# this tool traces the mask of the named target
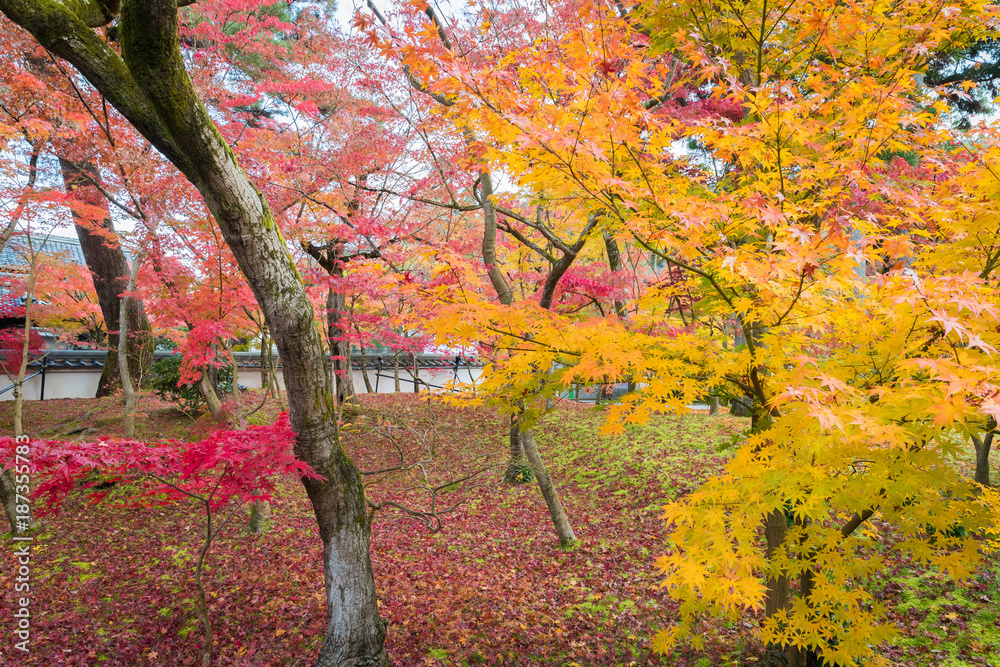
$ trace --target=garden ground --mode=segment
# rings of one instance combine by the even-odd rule
[[[759,617],[751,614],[737,622],[706,621],[700,633],[706,647],[659,657],[648,650],[651,634],[672,619],[675,603],[659,588],[652,560],[669,547],[659,508],[666,501],[689,491],[725,464],[724,446],[738,437],[746,421],[728,416],[663,416],[621,438],[599,437],[600,409],[565,402],[543,420],[536,435],[581,544],[569,550],[559,549],[536,485],[500,485],[507,425],[487,409],[456,408],[411,395],[361,396],[361,406],[345,413],[344,444],[363,471],[402,466],[405,470],[367,476],[369,500],[386,506],[376,512],[372,532],[372,557],[382,617],[388,622],[387,650],[393,665],[764,665],[775,659],[752,637]],[[58,515],[44,518],[32,544],[31,652],[23,658],[8,639],[0,646],[0,663],[29,665],[196,665],[201,632],[194,608],[194,563],[204,523],[195,506],[124,503],[129,490],[116,487],[102,504],[89,504],[83,495],[72,498]],[[211,549],[207,577],[218,665],[309,665],[319,648],[324,621],[320,546],[311,510],[299,483],[289,479],[273,504],[273,530],[262,536],[245,535],[246,515],[238,515]],[[890,567],[867,584],[886,607],[901,636],[880,652],[892,665],[1000,665],[1000,561],[959,585],[933,572],[899,560],[888,550]],[[33,438],[120,436],[120,399],[27,403],[26,430]],[[197,437],[212,428],[205,418],[191,419],[161,400],[147,396],[137,436],[149,440]],[[10,623],[14,566],[10,537],[5,537],[5,565],[0,573],[0,615]],[[10,403],[0,406],[0,428],[10,433]],[[253,421],[273,420],[277,408],[270,406]],[[433,500],[441,524],[426,514]],[[451,482],[486,468],[468,481]]]

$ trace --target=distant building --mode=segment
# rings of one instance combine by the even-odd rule
[[[56,257],[61,260],[71,262],[82,266],[87,264],[78,238],[74,237],[51,235],[47,238],[36,236],[31,236],[32,248],[40,248],[42,253]],[[0,275],[26,275],[29,270],[29,263],[26,257],[27,253],[27,238],[14,236],[0,252]]]
[[[31,236],[32,248],[40,248],[41,253],[51,256],[65,262],[69,262],[82,266],[86,263],[79,240],[75,237],[51,235],[46,238],[41,236]],[[27,237],[14,235],[0,252],[0,279],[27,276],[30,270],[30,265],[27,255]],[[0,281],[0,329],[24,326],[26,296],[22,294],[14,294]],[[54,344],[55,336],[49,332],[41,331],[41,335],[48,345]]]

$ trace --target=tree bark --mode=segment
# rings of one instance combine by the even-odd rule
[[[207,369],[202,369],[201,376],[198,385],[199,390],[213,418],[217,421],[221,422],[224,418],[222,403],[211,380],[211,377]]]
[[[73,221],[85,260],[90,271],[108,334],[108,349],[96,397],[109,396],[121,387],[118,366],[121,295],[129,278],[128,263],[113,226],[107,201],[92,183],[100,181],[98,168],[92,163],[78,165],[59,157],[65,191],[76,199],[94,209],[100,209],[102,213],[100,220],[81,215],[78,210],[71,209]],[[127,341],[127,355],[132,379],[140,380],[153,360],[155,344],[150,323],[147,317],[141,300],[132,299],[127,310],[126,327],[132,333]]]
[[[196,95],[179,50],[176,0],[124,0],[119,27],[122,58],[89,26],[104,25],[114,17],[115,1],[80,0],[71,4],[25,0],[0,0],[0,11],[29,31],[51,52],[70,61],[159,151],[178,167],[198,189],[239,264],[266,317],[282,361],[297,456],[310,465],[321,478],[302,480],[314,509],[323,546],[328,621],[317,667],[382,667],[388,662],[384,650],[385,626],[378,615],[375,586],[369,556],[369,525],[360,473],[341,447],[336,429],[335,399],[322,339],[301,278],[264,197],[252,186]]]
[[[21,360],[18,372],[13,385],[14,404],[13,409],[13,416],[15,437],[23,435],[23,406],[24,402],[23,391],[24,378],[26,377],[30,354],[31,315],[35,285],[37,278],[37,257],[38,251],[31,247],[29,237],[29,251],[31,255],[29,262],[29,277],[25,297],[25,321],[23,329],[23,338]]]
[[[336,387],[338,405],[343,405],[349,402],[357,402],[356,394],[353,384],[353,376],[350,359],[351,355],[350,344],[347,340],[347,330],[344,321],[344,314],[346,310],[346,298],[344,294],[329,288],[327,295],[328,338]],[[342,277],[343,273],[342,268],[338,277]]]
[[[256,501],[251,504],[250,515],[247,531],[250,534],[254,534],[258,535],[266,533],[270,529],[272,516],[271,507],[268,501],[264,500]]]
[[[509,444],[509,450],[507,467],[504,475],[503,482],[507,484],[517,484],[525,481],[522,471],[525,460],[525,454],[521,439],[518,421],[516,415],[512,415],[510,421]]]
[[[622,266],[620,250],[616,240],[609,232],[605,231],[603,235],[610,271],[615,272],[620,271]],[[614,303],[614,309],[617,315],[621,318],[625,318],[626,314],[625,307],[625,303],[615,298]]]
[[[371,394],[375,393],[368,375],[367,360],[364,344],[360,346],[361,362],[361,368],[364,382],[367,393]]]
[[[125,437],[129,439],[135,439],[135,417],[136,393],[132,378],[131,363],[118,364],[122,388],[125,398]],[[132,297],[130,293],[134,290],[142,255],[134,258],[125,290],[121,300],[120,312],[128,313]],[[130,330],[127,317],[120,322],[120,330],[118,338],[118,357],[128,359],[127,348]]]
[[[261,346],[259,360],[261,389],[270,394],[271,386],[271,375],[273,372],[273,361],[271,349],[271,344],[266,323],[261,330]]]
[[[555,487],[540,456],[531,430],[527,429],[521,432],[522,445],[527,458],[531,464],[540,489],[545,500],[559,540],[560,546],[568,547],[574,544],[577,538],[570,524]]]
[[[767,597],[765,603],[765,614],[768,618],[780,611],[788,608],[790,592],[788,577],[784,575],[773,576],[769,575],[767,579]],[[766,554],[769,561],[774,555],[783,545],[787,532],[787,521],[784,512],[776,510],[768,514],[765,519]]]
[[[975,435],[972,436],[973,441],[976,453],[976,466],[974,479],[978,483],[984,486],[991,486],[989,463],[989,457],[994,436],[996,432],[994,424],[994,430],[990,430],[982,439]]]
[[[413,371],[411,373],[413,381],[413,393],[420,393],[419,365],[416,353],[411,353],[411,358]]]
[[[9,525],[11,534],[15,536],[23,535],[24,531],[19,529],[18,516],[16,510],[16,491],[15,476],[13,470],[9,469],[5,469],[0,474],[0,496]]]
[[[399,354],[397,351],[394,355],[393,363],[394,375],[394,390],[396,394],[401,392],[400,382],[399,363]]]
[[[14,433],[16,438],[23,436],[23,384],[27,371],[30,353],[31,309],[37,274],[37,252],[29,245],[29,250],[32,254],[30,260],[30,272],[26,294],[24,334],[20,366],[14,384]],[[12,535],[18,536],[25,532],[19,528],[22,524],[17,518],[26,516],[23,512],[19,514],[17,510],[17,495],[16,482],[13,470],[7,469],[0,473],[0,500],[3,504],[9,522]],[[29,505],[27,520],[29,527],[32,522]]]

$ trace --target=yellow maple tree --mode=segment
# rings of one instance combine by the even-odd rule
[[[629,318],[583,311],[561,314],[526,304],[494,306],[470,295],[448,295],[433,324],[442,339],[484,343],[510,352],[488,368],[476,396],[543,411],[546,399],[574,384],[637,380],[640,388],[607,409],[606,433],[618,433],[658,412],[679,411],[707,392],[724,391],[751,404],[752,429],[721,475],[665,508],[673,545],[657,562],[665,587],[681,601],[679,623],[657,635],[653,646],[665,652],[684,636],[697,643],[696,625],[705,612],[732,616],[763,610],[762,640],[785,647],[790,665],[877,660],[877,647],[893,634],[880,605],[859,583],[883,564],[878,544],[860,528],[878,519],[892,528],[894,548],[957,578],[971,574],[995,544],[1000,494],[960,473],[965,438],[995,428],[1000,414],[1000,299],[995,278],[1000,259],[996,209],[1000,143],[990,127],[958,137],[947,123],[945,92],[924,87],[922,74],[935,53],[960,47],[996,24],[996,7],[978,0],[953,3],[799,0],[712,3],[687,0],[647,5],[627,14],[621,5],[559,4],[560,29],[540,32],[494,63],[474,63],[452,50],[415,43],[404,54],[429,88],[460,101],[448,110],[454,122],[476,136],[483,158],[525,190],[601,221],[600,231],[641,249],[672,272],[648,283]]]

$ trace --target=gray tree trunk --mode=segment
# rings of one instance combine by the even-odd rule
[[[367,393],[371,394],[375,393],[370,380],[368,376],[367,359],[364,345],[361,345],[360,349],[362,372],[364,382]]]
[[[336,387],[338,405],[357,401],[353,383],[353,377],[350,359],[351,355],[351,347],[347,339],[347,325],[344,316],[347,307],[345,294],[329,289],[327,295],[328,338]]]
[[[983,438],[973,435],[972,437],[976,453],[976,466],[974,479],[978,483],[984,486],[991,486],[989,462],[989,457],[994,436],[996,432],[994,423],[993,428]]]
[[[72,3],[0,0],[0,11],[33,34],[50,52],[71,62],[158,150],[180,169],[198,189],[239,264],[266,317],[283,363],[292,427],[296,434],[295,453],[321,477],[302,481],[314,509],[323,546],[327,609],[327,629],[316,665],[320,667],[382,667],[388,662],[384,650],[385,624],[379,619],[369,553],[369,523],[360,473],[340,445],[336,430],[335,398],[323,345],[304,286],[264,196],[250,183],[196,95],[179,50],[176,0],[125,0],[122,5],[119,30],[122,58],[91,28],[111,22],[117,2],[82,0]]]
[[[15,476],[13,470],[7,469],[0,472],[0,496],[10,528],[11,534],[15,536],[23,535],[24,531],[19,528],[18,515],[16,511],[16,491]]]
[[[517,484],[525,481],[524,476],[522,472],[525,461],[525,453],[522,443],[519,425],[516,415],[512,415],[510,421],[510,426],[508,452],[508,462],[504,477],[503,482],[507,484]]]
[[[37,263],[38,252],[30,247],[31,256],[29,261],[30,271],[26,293],[25,310],[25,319],[20,367],[13,386],[14,400],[13,418],[15,439],[23,435],[23,383],[26,376],[30,352],[31,313],[38,268]],[[16,480],[11,470],[4,470],[0,478],[0,499],[3,503],[10,525],[12,535],[21,535],[24,531],[19,528],[23,524],[16,519],[25,517],[25,512],[17,512]],[[30,508],[27,517],[28,526],[32,523]]]
[[[538,452],[533,433],[529,428],[521,432],[522,445],[526,456],[532,467],[540,489],[547,506],[559,540],[560,546],[565,547],[573,545],[576,541],[576,537],[563,507],[555,486],[548,474],[546,467]]]
[[[213,418],[217,421],[221,421],[224,417],[221,400],[211,380],[211,376],[206,369],[202,369],[201,377],[198,384],[198,388],[207,407]]]
[[[412,369],[413,389],[413,393],[420,393],[419,365],[416,353],[411,353]]]
[[[124,418],[125,430],[125,437],[131,439],[135,438],[135,421],[136,393],[132,378],[131,363],[118,364],[122,389],[125,397],[125,414]],[[121,307],[120,312],[128,313],[132,299],[130,292],[134,290],[138,272],[142,259],[139,255],[133,261],[124,295],[121,298]],[[127,348],[130,333],[127,316],[120,323],[120,330],[118,340],[118,357],[128,359]]]
[[[395,393],[401,393],[400,380],[400,374],[399,353],[395,352],[393,360],[394,378],[394,389]]]

